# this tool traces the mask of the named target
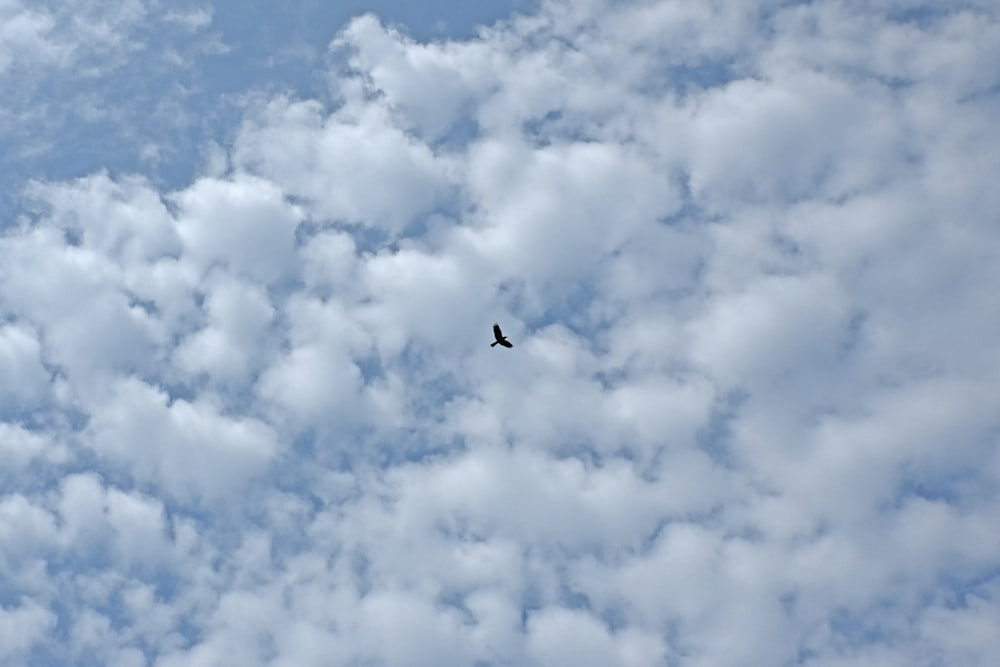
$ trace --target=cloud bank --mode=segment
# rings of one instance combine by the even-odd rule
[[[422,43],[366,14],[331,36],[327,97],[257,92],[224,146],[190,183],[171,189],[140,173],[89,172],[73,179],[34,179],[0,238],[0,664],[201,665],[889,665],[1000,664],[1000,492],[1000,314],[991,286],[1000,283],[998,92],[1000,15],[990,3],[725,2],[552,2],[465,39]],[[0,69],[73,57],[72,34],[53,13],[0,3],[29,50],[0,49]],[[201,31],[212,15],[201,8],[156,19]],[[509,351],[488,348],[495,319],[516,345]]]

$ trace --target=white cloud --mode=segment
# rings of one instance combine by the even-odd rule
[[[363,104],[355,116],[352,106],[326,116],[318,103],[275,99],[266,104],[243,128],[237,140],[233,161],[237,167],[252,170],[277,184],[289,195],[306,199],[313,217],[320,222],[330,221],[371,226],[396,234],[400,233],[420,215],[429,212],[445,196],[448,185],[447,171],[430,150],[387,122],[384,111],[377,105]]]
[[[585,611],[573,610],[557,607],[543,610],[533,615],[528,622],[528,643],[529,651],[540,665],[565,665],[569,664],[593,666],[616,664],[639,667],[663,664],[665,657],[664,641],[653,634],[627,630],[616,636],[611,634],[603,624]]]
[[[101,2],[81,3],[71,6],[63,6],[58,3],[42,2],[31,8],[18,0],[4,0],[0,7],[0,26],[0,75],[7,74],[15,68],[34,69],[39,66],[71,67],[78,61],[92,62],[93,56],[115,57],[122,51],[127,51],[136,46],[128,34],[144,17],[146,10],[143,0],[130,0],[107,7]]]
[[[116,381],[99,405],[92,407],[92,418],[86,437],[89,446],[117,463],[124,464],[139,480],[160,483],[173,498],[209,498],[232,493],[255,474],[261,472],[279,448],[272,429],[254,418],[226,416],[210,398],[200,398],[193,402],[178,398],[172,399],[162,390],[133,377]]]
[[[4,411],[29,408],[46,394],[49,377],[40,357],[41,347],[33,333],[20,326],[14,325],[0,328],[0,386],[0,406]]]
[[[253,376],[267,361],[266,354],[270,326],[275,316],[274,308],[264,290],[255,284],[234,279],[227,274],[216,273],[211,275],[205,285],[205,308],[208,322],[205,327],[192,334],[181,343],[176,352],[177,365],[185,372],[195,376],[203,373],[224,387],[237,388],[245,386]]]
[[[836,363],[848,335],[849,318],[848,303],[837,284],[821,276],[773,276],[760,279],[737,294],[721,294],[711,301],[710,311],[703,318],[692,323],[691,337],[692,357],[720,386],[753,389],[773,383],[793,383],[802,372],[799,367],[803,358],[811,359],[806,381],[811,383],[831,365]]]
[[[0,74],[4,74],[10,69],[20,64],[30,65],[34,62],[57,62],[68,56],[67,49],[51,40],[51,35],[55,22],[54,18],[48,12],[33,10],[17,0],[5,0],[0,6],[0,61]]]
[[[177,228],[188,255],[203,273],[219,264],[238,276],[245,276],[255,281],[269,284],[293,272],[295,228],[301,218],[299,212],[283,198],[283,194],[273,183],[251,178],[237,177],[232,180],[202,179],[175,196],[180,210]]]
[[[213,16],[213,11],[211,7],[192,7],[190,8],[167,12],[164,16],[164,20],[171,23],[177,23],[189,31],[194,32],[204,28],[211,24]]]
[[[41,459],[49,463],[61,463],[71,458],[68,449],[63,443],[53,442],[52,438],[19,425],[3,421],[0,425],[0,450],[7,465],[7,473],[16,473],[33,461]]]
[[[953,655],[972,664],[991,660],[993,655],[992,649],[996,643],[992,630],[999,619],[996,604],[996,586],[991,586],[984,597],[968,596],[955,606],[935,606],[924,617],[921,630],[926,638],[925,648],[935,655]]]
[[[25,655],[32,646],[40,641],[55,625],[55,617],[51,612],[29,601],[10,608],[0,608],[0,659],[9,660],[23,659]]]
[[[441,139],[475,102],[489,93],[496,84],[496,67],[503,64],[504,54],[477,42],[467,43],[450,42],[434,44],[419,44],[391,29],[387,30],[374,15],[365,15],[352,21],[330,46],[348,51],[350,65],[365,81],[367,90],[372,94],[384,96],[390,108],[399,112],[404,122],[430,140]],[[435,95],[427,95],[428,90],[435,90]]]
[[[52,515],[45,510],[33,504],[21,494],[13,494],[5,497],[0,503],[0,512],[4,541],[7,546],[5,550],[6,561],[16,561],[18,557],[34,555],[40,548],[52,542],[56,537],[56,527]]]
[[[33,183],[30,189],[31,196],[45,207],[50,224],[78,238],[78,242],[125,266],[143,265],[163,256],[176,255],[180,249],[179,239],[168,211],[157,192],[147,183],[137,178],[115,181],[103,173],[79,179],[69,184]]]
[[[1000,17],[984,7],[933,10],[890,3],[552,2],[465,40],[420,44],[368,15],[334,36],[333,101],[256,93],[245,96],[246,116],[200,178],[170,190],[151,179],[101,173],[70,181],[38,179],[0,239],[0,447],[10,466],[0,512],[0,610],[1,662],[101,660],[105,664],[374,664],[871,665],[996,663],[997,578],[999,311],[994,304],[1000,254],[992,182],[1000,146],[990,123],[996,110],[994,54]],[[515,343],[511,350],[489,347],[494,319]]]

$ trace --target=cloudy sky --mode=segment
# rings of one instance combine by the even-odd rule
[[[219,666],[911,667],[1000,665],[1000,150],[1000,7],[991,0],[641,0],[242,2],[0,0],[0,554],[0,665]],[[515,347],[490,349],[492,322],[500,321]]]

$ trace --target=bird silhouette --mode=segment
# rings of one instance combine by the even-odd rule
[[[493,332],[496,340],[489,345],[494,348],[498,344],[504,347],[509,348],[513,347],[512,343],[508,341],[506,337],[502,333],[502,332],[498,323],[494,323],[493,328]]]

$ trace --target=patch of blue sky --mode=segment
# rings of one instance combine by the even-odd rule
[[[481,26],[486,26],[507,18],[516,13],[529,13],[539,6],[539,0],[488,0],[481,2],[465,2],[457,3],[450,0],[429,0],[418,4],[402,0],[347,0],[338,4],[338,9],[351,16],[372,11],[385,22],[402,26],[410,36],[421,41],[456,38],[460,39],[473,36]],[[317,5],[326,3],[313,2]]]
[[[739,65],[732,58],[719,58],[717,59],[705,59],[688,63],[672,64],[664,68],[661,81],[663,86],[661,90],[649,89],[644,89],[642,93],[653,94],[665,91],[669,91],[676,94],[682,98],[698,91],[725,85],[739,76]]]
[[[584,334],[584,340],[590,340],[595,318],[591,308],[597,297],[595,282],[593,278],[583,281],[561,280],[554,283],[547,292],[545,301],[547,305],[546,309],[536,316],[525,314],[525,323],[532,329],[538,329],[559,324],[576,333]]]
[[[737,419],[743,406],[751,399],[751,395],[744,390],[737,389],[730,391],[719,397],[713,407],[707,424],[698,432],[696,437],[699,447],[712,459],[715,464],[725,468],[731,467],[735,464],[731,438],[732,434],[732,425]]]
[[[842,651],[849,652],[868,646],[890,643],[907,639],[904,629],[899,623],[900,611],[894,601],[882,601],[866,609],[851,609],[843,607],[832,612],[830,618],[830,629],[834,636],[833,644]]]
[[[976,9],[982,4],[976,0],[954,0],[948,3],[927,2],[891,3],[886,14],[891,20],[902,23],[909,23],[922,28],[934,28],[936,23],[961,9]]]

